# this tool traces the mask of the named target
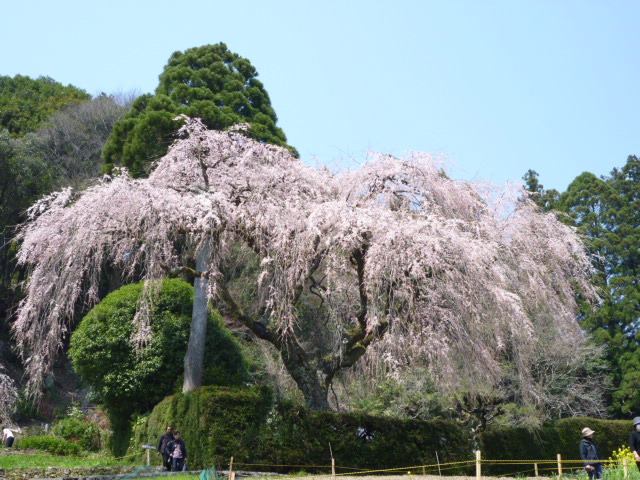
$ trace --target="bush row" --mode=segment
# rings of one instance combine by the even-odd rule
[[[606,420],[590,418],[581,418],[577,417],[557,420],[545,425],[542,429],[535,430],[520,428],[501,429],[485,432],[481,438],[481,450],[484,458],[497,460],[554,460],[558,453],[566,460],[580,460],[579,443],[582,437],[580,432],[584,427],[588,427],[596,431],[595,437],[601,456],[605,459],[611,457],[613,451],[628,443],[628,439],[632,426],[630,421],[616,420]],[[523,466],[492,465],[489,470],[495,474],[505,474],[523,470]],[[568,463],[570,467],[581,468],[580,463]]]
[[[79,455],[83,449],[77,444],[61,438],[49,435],[42,435],[20,438],[16,444],[16,448],[23,449],[34,449],[48,452],[57,455]]]
[[[456,423],[442,420],[423,421],[378,417],[361,414],[336,414],[316,412],[289,404],[272,405],[269,391],[265,388],[237,389],[203,387],[190,393],[172,395],[159,404],[149,416],[141,417],[134,427],[129,454],[140,454],[139,461],[143,461],[142,444],[155,444],[168,425],[180,431],[187,444],[190,468],[217,466],[226,469],[232,455],[239,470],[328,472],[333,454],[339,472],[347,473],[339,467],[360,468],[374,470],[474,460],[475,456],[472,437]],[[540,429],[512,428],[486,432],[479,438],[483,459],[501,460],[554,460],[558,452],[567,460],[578,459],[582,428],[588,426],[596,431],[601,452],[605,458],[626,442],[631,428],[630,422],[573,418],[555,421]],[[482,466],[486,476],[524,471],[523,465],[497,465]],[[474,466],[446,465],[443,474],[472,474]],[[155,462],[159,464],[159,457],[154,454]],[[432,467],[428,473],[438,473]]]

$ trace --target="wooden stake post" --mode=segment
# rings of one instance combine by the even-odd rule
[[[624,478],[627,479],[628,479],[628,465],[627,460],[625,457],[623,460],[623,466]]]
[[[477,480],[481,480],[482,476],[481,475],[481,451],[477,449],[476,454],[476,478]]]
[[[562,463],[561,454],[557,454],[558,473],[558,479],[562,478],[563,473],[562,470]]]
[[[234,480],[235,478],[235,472],[233,472],[233,467],[234,457],[231,457],[230,461],[229,472],[229,480]]]

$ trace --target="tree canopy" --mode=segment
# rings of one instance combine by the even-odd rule
[[[30,219],[21,232],[20,262],[32,268],[26,296],[17,313],[14,330],[29,373],[31,389],[37,389],[59,346],[59,339],[80,302],[97,303],[100,272],[106,266],[151,280],[186,273],[208,279],[208,295],[258,337],[276,346],[287,370],[312,408],[327,409],[327,392],[336,374],[352,366],[375,344],[391,367],[400,368],[416,355],[429,360],[436,382],[457,384],[473,377],[490,380],[499,375],[507,358],[520,373],[514,377],[526,392],[532,374],[529,360],[542,331],[564,343],[570,352],[583,341],[576,319],[575,287],[586,299],[594,296],[588,281],[589,262],[577,233],[550,215],[541,215],[519,190],[498,192],[486,185],[451,179],[431,156],[416,153],[405,159],[379,154],[359,170],[339,175],[305,166],[286,149],[257,141],[237,131],[225,132],[209,130],[198,120],[186,119],[178,140],[147,179],[135,180],[123,172],[77,195],[67,189],[47,198],[30,208]],[[252,305],[244,305],[230,283],[234,248],[242,244],[259,264]],[[325,330],[324,348],[305,348],[305,321]],[[188,261],[200,252],[206,252],[206,268],[196,272]],[[303,299],[313,299],[320,316],[304,316]],[[140,314],[137,340],[144,343],[149,317]]]
[[[101,94],[100,96],[77,105],[72,105],[51,115],[39,129],[26,135],[24,139],[28,156],[38,158],[49,166],[58,186],[79,186],[100,176],[103,164],[101,156],[102,150],[116,123],[123,119],[130,107],[132,100],[126,97]]]
[[[67,105],[89,100],[91,96],[84,91],[71,85],[65,86],[48,77],[40,77],[34,80],[27,76],[17,75],[14,77],[0,76],[0,129],[6,128],[12,137],[20,136],[41,126],[50,115]]]
[[[249,131],[253,138],[276,145],[286,146],[286,137],[281,129],[276,126],[277,118],[268,94],[263,85],[257,78],[258,73],[249,61],[229,51],[224,42],[176,52],[171,56],[160,77],[160,81],[154,95],[149,94],[139,97],[126,117],[116,125],[103,153],[108,170],[113,165],[125,165],[135,177],[149,173],[150,163],[164,156],[182,122],[176,119],[180,114],[201,118],[208,128],[223,130],[241,122],[251,124]]]
[[[594,341],[605,348],[605,357],[610,367],[613,386],[611,397],[608,402],[614,414],[626,414],[640,409],[640,378],[637,367],[640,357],[640,332],[638,327],[640,306],[640,217],[640,160],[634,156],[629,156],[624,166],[613,170],[609,176],[598,177],[590,172],[583,172],[572,181],[565,192],[549,195],[537,182],[528,182],[528,189],[538,193],[533,197],[548,200],[542,207],[565,213],[559,217],[568,224],[576,226],[583,236],[593,267],[592,283],[599,289],[602,300],[595,309],[589,305],[582,309],[580,316],[582,327],[592,334]]]

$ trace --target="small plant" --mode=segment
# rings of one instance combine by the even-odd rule
[[[628,446],[624,445],[618,449],[613,451],[611,456],[605,464],[607,467],[607,478],[614,480],[638,479],[639,475],[637,470],[635,467],[635,459],[633,454]],[[628,476],[624,476],[624,470],[625,460],[627,467],[627,472]]]
[[[631,465],[635,462],[635,458],[629,447],[630,446],[623,445],[618,449],[613,451],[612,456],[608,458],[609,463],[612,467],[615,465],[622,466],[625,459],[627,460],[627,465]]]
[[[16,412],[18,416],[26,418],[33,419],[44,420],[43,416],[39,412],[35,403],[30,400],[27,395],[24,388],[21,388],[18,392],[16,403]]]

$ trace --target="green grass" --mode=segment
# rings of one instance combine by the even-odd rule
[[[6,455],[0,456],[0,468],[42,468],[49,467],[64,468],[87,467],[99,467],[123,465],[130,465],[130,462],[123,461],[108,457],[100,456],[75,457],[73,456],[59,456],[42,453],[44,454],[26,454]]]

